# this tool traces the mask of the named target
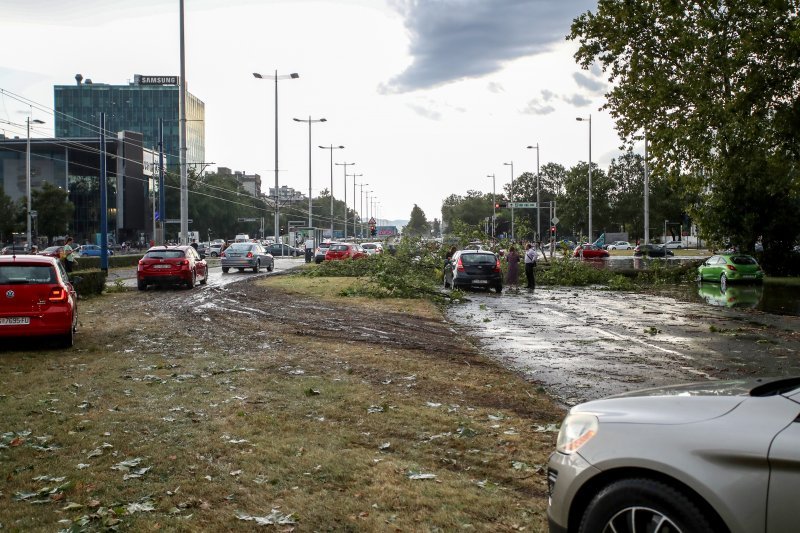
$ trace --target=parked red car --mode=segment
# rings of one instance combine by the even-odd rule
[[[61,262],[51,257],[31,255],[0,256],[0,337],[26,337],[33,339],[38,336],[57,336],[60,344],[65,347],[71,347],[74,342],[74,335],[77,325],[77,295]]]
[[[325,260],[357,259],[366,257],[367,255],[358,244],[346,243],[332,243],[325,255]]]
[[[573,253],[573,257],[581,257],[581,253],[583,258],[605,258],[610,256],[609,252],[603,249],[592,244],[584,244],[575,248]]]
[[[139,290],[145,290],[149,284],[180,284],[190,289],[194,287],[198,281],[202,284],[206,284],[208,280],[208,271],[206,262],[192,246],[185,246],[156,246],[149,249],[143,258],[139,260],[137,271],[137,285]]]

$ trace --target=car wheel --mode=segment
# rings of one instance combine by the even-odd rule
[[[201,285],[206,285],[208,281],[208,271],[206,270],[203,278],[200,282]]]
[[[229,267],[222,267],[222,272],[224,273],[228,273],[229,271]]]
[[[143,291],[145,291],[147,287],[147,286],[146,282],[139,280],[137,283],[138,290]]]
[[[213,252],[209,255],[211,255],[211,257],[217,257],[218,255],[218,253],[217,252]]]
[[[681,247],[683,246],[679,245],[675,248],[679,250],[683,248]]]
[[[256,265],[253,268],[254,273],[258,273],[260,270],[260,261],[257,261]]]
[[[713,530],[708,519],[696,504],[682,492],[664,483],[649,479],[636,478],[619,480],[600,490],[587,507],[580,524],[578,532],[583,533],[614,531],[618,533],[640,531],[664,532],[681,531],[711,532]]]
[[[196,272],[192,270],[190,280],[187,281],[185,285],[186,289],[193,289],[196,284]]]
[[[74,340],[75,326],[73,325],[70,329],[68,333],[59,337],[58,341],[58,345],[63,348],[70,348],[74,346]]]
[[[268,273],[269,272],[272,272],[274,268],[274,263],[270,263],[267,268]]]

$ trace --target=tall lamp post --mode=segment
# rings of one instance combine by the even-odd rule
[[[363,174],[351,174],[346,176],[353,177],[353,201],[354,205],[353,224],[353,238],[357,237],[356,232],[356,207],[355,198],[356,178],[361,176],[362,178]]]
[[[592,226],[592,176],[591,167],[592,163],[591,138],[592,129],[591,124],[591,113],[588,118],[576,117],[576,121],[588,121],[589,125],[589,159],[588,182],[588,235],[589,241],[593,241]]]
[[[44,124],[44,122],[38,119],[31,120],[29,115],[27,119],[26,167],[26,186],[27,208],[26,218],[27,220],[27,230],[26,234],[29,250],[31,249],[32,245],[31,218],[32,203],[31,194],[31,147],[30,143],[31,139],[30,132],[30,125],[32,121],[35,124]]]
[[[510,166],[511,172],[511,192],[510,196],[511,206],[511,240],[514,241],[515,239],[515,228],[514,205],[514,178],[513,161],[503,164]]]
[[[308,124],[308,137],[309,159],[309,181],[308,204],[308,225],[310,229],[313,225],[312,220],[312,161],[311,124],[314,123],[326,122],[326,118],[312,119],[310,115],[307,119],[303,119],[293,118],[294,121],[299,122],[303,122]]]
[[[496,211],[495,188],[495,174],[487,175],[487,177],[491,177],[493,182],[492,195],[493,214],[492,223],[492,240],[495,241],[496,229]]]
[[[330,194],[331,198],[330,215],[330,222],[331,240],[335,239],[334,238],[334,208],[333,185],[333,151],[336,149],[344,149],[344,146],[337,146],[331,145],[328,147],[319,145],[319,149],[325,149],[330,150]]]
[[[258,79],[265,79],[274,80],[275,84],[275,148],[274,155],[275,193],[274,206],[275,210],[274,233],[275,243],[280,242],[279,237],[279,204],[278,200],[279,190],[279,184],[278,175],[279,171],[278,156],[278,81],[285,79],[295,79],[299,78],[299,73],[294,73],[279,76],[276,69],[274,75],[263,75],[259,73],[253,73],[253,76]]]
[[[347,170],[347,166],[352,166],[356,163],[350,163],[344,162],[346,163],[335,163],[336,166],[343,166],[344,172],[344,212],[343,216],[344,232],[344,238],[347,239],[347,216],[346,211],[347,207],[346,194],[347,187],[346,186]]]
[[[536,200],[537,206],[536,210],[537,214],[537,241],[541,239],[540,214],[540,186],[539,163],[539,142],[534,146],[527,146],[527,149],[536,149],[537,154],[536,175]]]
[[[363,187],[370,185],[367,183],[360,183],[359,185],[360,199],[359,214],[361,222],[359,230],[359,236],[363,238],[364,236],[364,220],[363,213],[364,215],[363,208]]]

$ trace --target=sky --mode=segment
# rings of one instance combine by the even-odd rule
[[[331,187],[330,151],[317,146],[346,146],[334,152],[333,163],[356,163],[333,166],[333,193],[342,200],[347,169],[347,204],[353,208],[353,182],[368,184],[356,190],[356,208],[361,211],[359,190],[370,191],[380,219],[407,219],[416,203],[430,221],[441,218],[441,202],[451,194],[465,195],[468,190],[492,192],[492,174],[498,194],[511,179],[512,161],[514,176],[536,169],[537,151],[525,147],[539,143],[539,165],[555,162],[567,167],[589,159],[589,124],[575,118],[592,116],[591,139],[592,161],[606,169],[621,144],[609,114],[601,110],[609,84],[598,67],[583,71],[572,58],[578,45],[566,39],[572,19],[597,5],[589,0],[213,0],[185,0],[186,79],[189,91],[206,103],[206,162],[262,176],[262,191],[274,185],[275,82],[255,79],[251,73],[299,74],[299,78],[278,82],[279,182],[307,194],[309,185],[309,126],[291,119],[326,118],[327,122],[312,125],[312,194]],[[176,75],[180,74],[179,0],[4,0],[0,28],[4,51],[0,66],[0,88],[52,109],[54,85],[72,84],[77,72],[97,83],[126,84],[136,75]],[[2,122],[24,123],[30,107],[0,93],[0,133],[24,136],[25,132]],[[47,123],[34,129],[31,136],[52,137],[52,117],[39,110],[32,116]]]

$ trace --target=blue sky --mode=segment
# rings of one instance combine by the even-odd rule
[[[417,203],[430,219],[439,218],[441,202],[448,195],[474,189],[491,192],[491,173],[496,175],[498,192],[510,179],[510,167],[502,163],[513,161],[515,174],[536,169],[536,152],[524,147],[541,144],[540,164],[556,162],[569,166],[588,159],[588,124],[574,119],[592,113],[592,159],[605,168],[621,145],[608,114],[600,111],[608,85],[600,69],[580,70],[572,57],[577,44],[564,40],[573,17],[595,6],[587,1],[485,0],[227,0],[186,0],[186,48],[188,88],[206,104],[206,159],[226,167],[262,175],[265,189],[274,183],[274,87],[272,82],[253,79],[252,72],[300,73],[300,79],[279,82],[280,184],[308,191],[308,129],[291,118],[325,117],[328,121],[312,128],[312,189],[315,195],[331,183],[329,153],[316,145],[345,145],[335,153],[334,162],[357,163],[347,168],[379,202],[378,214],[385,219],[405,219]],[[53,100],[52,85],[73,83],[77,72],[97,83],[125,84],[136,74],[179,74],[178,0],[101,1],[5,0],[0,26],[6,52],[0,66],[0,87],[51,108]],[[0,119],[23,124],[29,109],[8,96],[0,98]],[[333,187],[336,198],[343,197],[343,166],[334,166]],[[52,136],[52,120],[38,111],[34,117],[47,121],[33,135]],[[347,178],[347,202],[353,207],[353,178]],[[24,131],[0,123],[7,135],[24,135]]]

